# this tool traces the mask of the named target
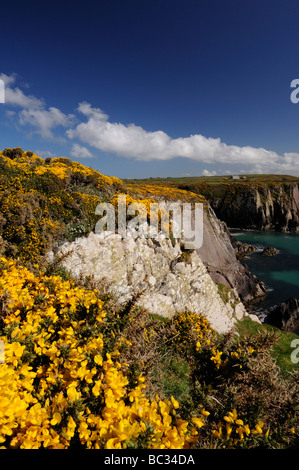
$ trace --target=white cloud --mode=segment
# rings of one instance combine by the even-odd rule
[[[211,171],[210,171],[206,169],[204,171],[203,169],[202,176],[214,176],[218,173],[215,170]]]
[[[94,158],[94,156],[87,148],[76,143],[72,146],[72,148],[70,154],[73,158]]]
[[[4,81],[5,86],[9,86],[10,84],[14,83],[17,77],[17,75],[18,74],[14,73],[10,75],[4,74],[6,73],[1,73],[0,75],[0,79]]]
[[[102,112],[99,108],[91,108],[90,104],[86,103],[81,103],[78,108],[81,113],[88,117],[88,121],[78,124],[76,128],[67,131],[67,135],[71,138],[79,138],[79,140],[103,151],[112,152],[125,157],[131,157],[140,160],[167,159],[165,152],[167,144],[170,139],[163,131],[151,132],[147,132],[140,127],[133,124],[128,126],[118,123],[112,123],[108,122],[108,116]]]
[[[54,107],[50,107],[48,110],[43,108],[37,109],[28,107],[30,108],[24,108],[19,114],[19,121],[21,125],[29,124],[37,129],[38,133],[44,138],[53,138],[52,128],[53,129],[59,126],[68,127],[71,122],[71,118],[63,113],[58,109]]]
[[[121,123],[110,123],[107,115],[100,108],[93,108],[87,102],[79,104],[78,111],[86,117],[86,121],[80,123],[74,128],[67,131],[68,138],[77,138],[82,142],[106,152],[114,153],[119,156],[142,161],[163,160],[168,160],[178,157],[184,157],[195,161],[212,164],[218,163],[225,164],[232,164],[240,166],[249,166],[258,173],[265,172],[295,171],[299,174],[299,153],[280,155],[273,151],[249,146],[240,147],[226,144],[219,138],[209,138],[199,134],[173,139],[164,132],[160,130],[153,132],[149,132],[134,124],[125,125]]]
[[[55,158],[57,155],[50,151],[46,150],[36,150],[34,153],[39,156],[45,159],[46,158]]]
[[[38,134],[39,134],[44,138],[50,139],[54,138],[52,130],[58,126],[67,127],[73,124],[74,115],[67,115],[55,107],[46,108],[44,101],[31,95],[27,95],[15,85],[17,75],[13,74],[9,76],[5,74],[1,74],[0,77],[5,83],[5,104],[22,108],[17,114],[20,126],[28,124],[32,126]]]
[[[17,79],[17,74],[7,75],[3,73],[0,76],[0,79],[4,80],[5,88],[5,104],[7,104],[15,106],[19,106],[23,108],[31,108],[35,109],[39,108],[44,107],[44,101],[33,96],[27,96],[17,87],[12,87],[15,83]]]

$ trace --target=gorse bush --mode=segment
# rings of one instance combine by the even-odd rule
[[[210,346],[214,339],[216,334],[205,317],[201,315],[187,311],[182,314],[177,314],[173,317],[174,331],[173,338],[171,343],[178,351],[187,356],[192,356],[204,346]]]
[[[180,404],[174,396],[161,400],[157,394],[153,399],[146,396],[146,377],[119,358],[134,345],[125,335],[129,328],[133,329],[134,313],[131,309],[115,312],[106,310],[97,290],[90,291],[69,281],[64,281],[58,276],[35,275],[12,261],[2,258],[0,262],[1,276],[0,286],[1,302],[1,338],[5,346],[5,363],[1,364],[0,371],[1,402],[0,407],[0,439],[3,448],[63,448],[82,446],[88,448],[185,448],[207,446],[239,447],[260,440],[267,442],[270,438],[270,429],[257,417],[246,416],[248,422],[234,409],[222,413],[222,420],[215,425],[214,420],[218,415],[211,406],[197,406],[197,415],[190,409],[188,419],[181,417]],[[228,367],[228,361],[215,361],[213,348],[216,340],[207,322],[202,318],[194,324],[194,334],[188,339],[194,343],[198,354],[191,368],[200,380],[202,364],[206,362],[217,373],[211,376],[216,382],[220,367]],[[180,337],[188,336],[186,325],[192,321],[192,315],[183,314],[181,319],[157,323],[151,333],[152,337],[162,335],[170,340],[177,333],[177,343],[181,354]],[[149,341],[149,333],[145,320],[143,329],[139,319],[139,334],[144,335],[145,343]],[[234,356],[234,365],[244,366],[244,360]],[[201,349],[206,349],[206,359],[200,358]],[[246,351],[244,355],[251,355],[254,351]],[[292,438],[294,430],[293,426],[289,431]],[[199,338],[205,346],[198,346]],[[227,350],[226,357],[232,356]]]
[[[152,196],[156,199],[161,200],[175,201],[180,200],[187,203],[202,203],[207,206],[207,201],[202,195],[188,191],[183,190],[169,184],[169,185],[142,183],[137,182],[126,185],[134,197],[138,195],[140,197],[147,198]]]
[[[96,206],[101,202],[110,202],[116,210],[116,221],[118,212],[118,195],[123,194],[127,196],[126,206],[135,203],[141,203],[146,207],[148,219],[150,211],[150,204],[160,200],[178,199],[187,202],[203,202],[204,198],[196,194],[192,195],[186,191],[176,190],[151,185],[127,188],[119,178],[105,176],[92,169],[66,158],[52,158],[43,159],[31,152],[24,152],[19,148],[3,150],[0,154],[0,237],[0,253],[6,256],[20,257],[24,261],[33,263],[37,261],[40,263],[43,256],[58,243],[66,239],[71,241],[78,237],[86,235],[95,229],[95,225],[99,218],[95,213]],[[171,232],[171,223],[165,226],[166,233]],[[160,212],[157,216],[157,222],[162,226]]]
[[[143,391],[145,378],[140,373],[133,386],[129,386],[127,365],[118,361],[119,350],[126,341],[119,336],[117,317],[108,317],[97,292],[79,288],[67,281],[62,281],[60,277],[35,276],[25,268],[19,267],[13,262],[2,258],[0,287],[2,303],[2,319],[1,338],[5,346],[5,363],[0,366],[0,388],[1,392],[0,415],[0,440],[4,448],[37,448],[41,447],[62,448],[79,445],[89,448],[121,448],[134,447],[157,448],[188,448],[197,442],[198,429],[204,422],[203,414],[189,422],[181,420],[176,411],[180,404],[174,399],[163,401],[157,397],[153,400],[146,399]],[[105,345],[108,336],[113,338],[108,351]]]
[[[31,152],[16,148],[0,151],[0,338],[4,345],[5,360],[0,365],[0,446],[4,448],[37,448],[64,449],[68,448],[109,449],[141,448],[154,449],[227,448],[298,448],[299,416],[299,386],[298,373],[293,371],[284,377],[270,353],[277,340],[275,333],[264,331],[253,334],[231,332],[223,336],[217,334],[204,316],[187,311],[168,319],[152,315],[138,306],[138,295],[125,305],[117,304],[104,285],[89,277],[76,279],[60,265],[58,256],[50,263],[45,261],[45,255],[58,242],[84,235],[93,229],[97,220],[95,208],[99,202],[110,202],[118,210],[117,194],[127,194],[127,204],[143,202],[148,213],[150,204],[161,199],[178,199],[185,202],[200,202],[201,196],[161,185],[133,184],[130,193],[120,180],[106,176],[65,158],[45,160]],[[190,262],[188,253],[183,253],[179,261]]]
[[[298,404],[299,392],[298,377],[296,373],[286,379],[280,374],[279,369],[272,360],[270,352],[276,341],[276,336],[267,332],[240,337],[233,331],[224,336],[220,336],[213,330],[205,317],[188,311],[176,315],[171,319],[153,317],[141,309],[137,309],[131,316],[129,323],[123,331],[131,343],[121,356],[138,374],[142,369],[146,375],[146,393],[153,397],[159,392],[163,399],[169,399],[172,394],[180,401],[180,415],[187,420],[196,412],[204,410],[207,417],[196,444],[197,448],[245,448],[258,447],[273,448],[296,447],[298,443]]]
[[[35,262],[58,242],[64,239],[72,240],[79,236],[85,235],[93,230],[98,219],[95,214],[95,208],[100,201],[108,200],[119,191],[124,191],[124,184],[116,178],[102,175],[96,171],[65,158],[56,158],[45,161],[31,152],[24,152],[19,148],[7,149],[0,153],[0,234],[2,238],[1,250],[5,256],[18,256],[25,261]]]

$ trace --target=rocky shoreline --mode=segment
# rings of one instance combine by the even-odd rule
[[[268,315],[266,319],[267,323],[268,323],[284,331],[299,333],[299,300],[293,297],[288,299],[284,302],[279,305],[274,307],[270,310]]]

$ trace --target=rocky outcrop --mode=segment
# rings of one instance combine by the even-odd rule
[[[262,256],[276,256],[279,252],[276,248],[268,246],[266,247],[265,247],[261,253]]]
[[[242,242],[238,240],[231,236],[231,242],[236,254],[236,256],[238,260],[242,260],[246,258],[259,249],[258,248],[258,247],[251,244],[245,243],[247,242]]]
[[[203,235],[203,243],[201,248],[197,250],[200,257],[204,263],[210,275],[215,282],[221,283],[235,290],[238,294],[242,301],[247,303],[253,300],[261,299],[265,296],[267,291],[263,282],[250,272],[246,264],[242,265],[237,258],[235,250],[232,244],[232,237],[225,223],[220,221],[215,215],[214,211],[210,207],[204,212]]]
[[[266,318],[266,322],[282,330],[290,332],[295,332],[299,333],[299,300],[295,298],[290,298],[283,303],[276,307],[270,312]]]
[[[169,239],[162,236],[154,239],[143,237],[131,230],[124,239],[119,235],[109,232],[98,234],[92,233],[87,237],[78,238],[75,242],[65,244],[60,247],[60,254],[70,253],[63,261],[63,265],[74,275],[93,275],[95,280],[104,282],[108,291],[112,293],[117,302],[122,303],[126,302],[138,294],[138,304],[152,313],[162,316],[171,317],[177,312],[188,310],[204,315],[215,330],[221,333],[229,331],[234,325],[237,319],[241,319],[248,314],[236,291],[231,291],[229,302],[225,302],[221,297],[216,284],[212,279],[199,255],[195,250],[188,252],[188,256],[184,256],[179,243],[174,246]]]
[[[253,253],[259,250],[260,250],[259,247],[237,240],[232,236],[231,237],[231,241],[235,251],[237,259],[239,260],[243,260],[247,258]],[[275,248],[270,246],[267,246],[261,250],[260,253],[263,256],[276,256],[279,252],[280,251]]]

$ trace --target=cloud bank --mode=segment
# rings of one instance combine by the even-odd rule
[[[172,138],[161,130],[150,132],[137,125],[111,122],[108,115],[99,108],[92,107],[90,103],[84,102],[80,103],[77,109],[77,117],[73,114],[66,114],[54,107],[47,108],[43,100],[26,94],[19,88],[15,86],[17,76],[1,74],[0,78],[5,82],[6,104],[21,109],[16,113],[8,110],[12,119],[18,118],[18,123],[22,126],[28,125],[44,139],[56,138],[55,132],[58,127],[64,128],[65,136],[73,142],[70,155],[75,158],[90,158],[94,156],[89,149],[81,144],[85,144],[98,150],[126,158],[145,162],[156,161],[165,161],[180,157],[206,164],[232,165],[239,168],[240,173],[244,167],[255,173],[286,173],[299,174],[299,153],[286,153],[280,155],[273,151],[249,146],[241,146],[228,145],[219,138],[212,138],[197,134],[186,137]],[[215,170],[204,170],[205,174],[215,174]]]
[[[208,138],[198,134],[189,137],[172,139],[163,131],[148,132],[141,127],[134,124],[126,125],[119,123],[112,123],[108,121],[108,116],[98,108],[93,108],[87,102],[79,104],[78,111],[87,118],[87,122],[82,122],[73,129],[67,130],[67,135],[71,138],[76,138],[102,151],[111,152],[123,157],[144,161],[159,160],[168,160],[178,157],[182,157],[207,163],[221,163],[256,164],[262,161],[272,163],[280,158],[276,153],[260,148],[229,146],[221,142],[220,138]]]
[[[86,122],[80,122],[75,128],[65,131],[70,139],[78,139],[101,151],[110,152],[122,157],[143,161],[164,160],[170,160],[174,158],[181,157],[208,164],[229,164],[241,166],[252,166],[253,171],[257,173],[264,173],[291,172],[299,174],[299,153],[287,153],[280,155],[273,151],[249,146],[237,146],[224,144],[220,138],[210,138],[199,134],[173,139],[164,132],[160,130],[153,132],[149,132],[134,124],[127,125],[109,122],[109,117],[100,108],[94,108],[88,103],[79,103],[78,111],[86,118]]]

